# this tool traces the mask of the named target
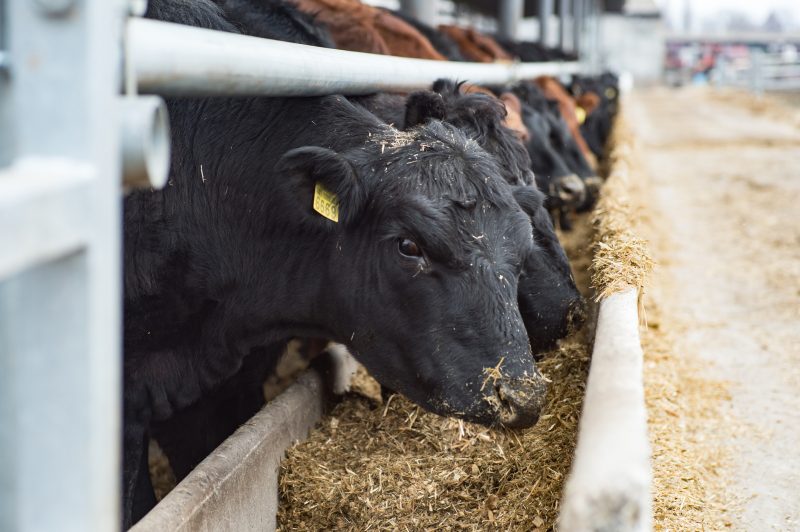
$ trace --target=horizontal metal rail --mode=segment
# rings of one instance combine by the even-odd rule
[[[561,62],[488,64],[438,61],[397,57],[329,49],[222,32],[151,20],[133,18],[129,20],[127,29],[128,75],[134,76],[140,92],[187,96],[220,95],[310,96],[338,93],[356,95],[382,91],[407,91],[426,87],[439,78],[451,78],[483,84],[504,84],[545,75],[559,76],[579,72],[579,62]]]
[[[0,282],[24,270],[46,262],[52,261],[80,250],[89,244],[92,212],[88,193],[93,175],[92,168],[66,159],[58,160],[43,159],[19,161],[12,166],[0,169],[0,241],[5,246],[0,258]]]

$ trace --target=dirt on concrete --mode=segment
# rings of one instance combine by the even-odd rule
[[[800,212],[800,123],[798,110],[748,95],[704,89],[653,89],[632,94],[626,108],[634,133],[640,143],[643,166],[651,181],[639,192],[650,208],[641,221],[658,266],[646,298],[648,326],[643,335],[647,395],[653,451],[656,529],[800,530]]]

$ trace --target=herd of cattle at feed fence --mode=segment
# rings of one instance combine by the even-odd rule
[[[502,87],[482,87],[441,79],[429,89],[407,94],[289,98],[243,97],[168,99],[173,144],[169,183],[162,191],[137,190],[126,197],[124,207],[124,526],[133,524],[156,503],[147,467],[147,441],[153,435],[166,453],[179,480],[263,404],[262,385],[292,338],[304,338],[304,349],[317,354],[330,341],[343,342],[383,385],[402,393],[429,410],[482,423],[524,428],[537,422],[547,385],[535,365],[535,357],[584,322],[585,307],[554,229],[554,221],[567,231],[573,211],[590,209],[601,185],[595,171],[619,99],[615,76],[574,77],[568,87],[549,77]],[[488,35],[453,27],[430,28],[410,18],[348,0],[150,0],[146,18],[309,45],[437,59],[491,61],[516,57],[525,61],[564,57],[532,43],[499,42]],[[486,386],[486,368],[499,369],[491,386]]]

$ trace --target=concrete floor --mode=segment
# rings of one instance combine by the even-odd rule
[[[709,89],[659,89],[636,92],[628,101],[628,118],[641,144],[645,169],[652,179],[652,209],[672,242],[667,255],[660,258],[659,273],[664,307],[686,332],[678,339],[677,354],[703,360],[707,378],[728,383],[730,396],[719,415],[731,418],[729,430],[701,435],[723,447],[727,458],[719,471],[719,498],[729,502],[728,517],[734,530],[800,530],[800,114],[788,107],[763,105],[747,97],[715,93]]]

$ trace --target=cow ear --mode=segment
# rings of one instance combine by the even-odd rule
[[[532,217],[543,207],[544,201],[544,194],[535,187],[537,186],[517,186],[513,188],[513,195],[517,202],[525,213]]]
[[[430,120],[443,120],[446,115],[446,110],[444,101],[441,95],[435,92],[427,91],[418,91],[409,95],[406,102],[406,108],[404,128],[411,128],[417,125],[422,124]]]
[[[303,213],[305,218],[314,222],[331,226],[335,223],[346,225],[358,218],[365,204],[365,192],[354,167],[348,160],[333,150],[314,146],[307,146],[291,150],[284,154],[275,167],[275,171],[284,174],[288,185],[290,196],[295,200],[297,208]]]
[[[579,96],[576,100],[577,105],[581,107],[585,110],[587,116],[589,115],[599,106],[600,100],[599,96],[593,92],[586,92]]]

